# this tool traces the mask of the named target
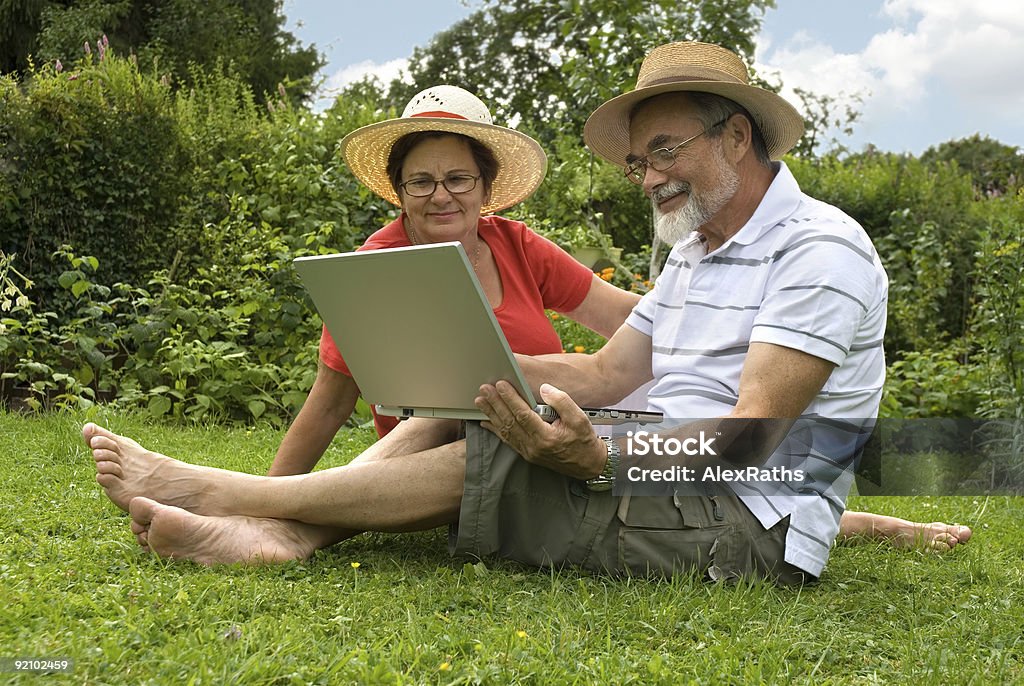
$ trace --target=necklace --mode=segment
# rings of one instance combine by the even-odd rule
[[[479,260],[480,256],[480,246],[481,240],[478,233],[477,235],[472,262],[474,271],[478,271]],[[411,241],[415,245],[419,245],[423,244],[414,228],[411,225],[407,227]]]

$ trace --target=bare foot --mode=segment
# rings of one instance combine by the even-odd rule
[[[967,526],[937,522],[925,524],[913,524],[910,532],[904,536],[895,536],[894,543],[899,546],[919,547],[936,552],[946,552],[951,550],[959,544],[965,544],[972,536],[972,530]]]
[[[132,530],[143,547],[165,558],[186,559],[205,565],[238,563],[249,564],[267,564],[307,558],[315,551],[316,545],[310,543],[303,535],[308,531],[315,532],[317,528],[294,521],[255,518],[240,516],[205,516],[193,514],[181,508],[165,505],[145,497],[131,498],[129,509],[132,519]]]
[[[97,472],[96,479],[112,502],[123,510],[128,511],[130,500],[137,496],[145,496],[205,514],[215,514],[204,495],[211,485],[211,475],[221,470],[184,463],[148,450],[133,440],[113,433],[92,423],[83,426],[82,434],[86,444],[91,449]]]

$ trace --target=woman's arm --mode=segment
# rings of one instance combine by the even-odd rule
[[[309,473],[318,462],[340,428],[353,412],[360,391],[352,377],[332,369],[321,362],[318,369],[318,374],[305,403],[284,437],[268,473],[269,477]]]
[[[581,304],[573,310],[563,313],[568,317],[607,338],[611,338],[621,325],[640,299],[640,295],[623,290],[594,275],[587,294]]]

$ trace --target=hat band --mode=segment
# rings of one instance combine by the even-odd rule
[[[453,113],[441,111],[430,111],[428,112],[423,112],[410,115],[412,117],[421,117],[444,118],[459,119],[468,121],[468,117]]]
[[[717,79],[694,76],[690,77],[673,77],[663,78],[644,83],[642,86],[638,84],[637,88],[644,88],[662,85],[672,83],[684,83],[694,81],[705,81],[722,82],[722,79]],[[742,85],[746,85],[738,81],[734,81],[732,82]]]

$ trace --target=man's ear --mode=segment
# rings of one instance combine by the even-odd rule
[[[725,123],[722,136],[723,144],[723,150],[728,160],[735,164],[739,162],[752,147],[752,128],[750,120],[744,115],[736,113]]]

